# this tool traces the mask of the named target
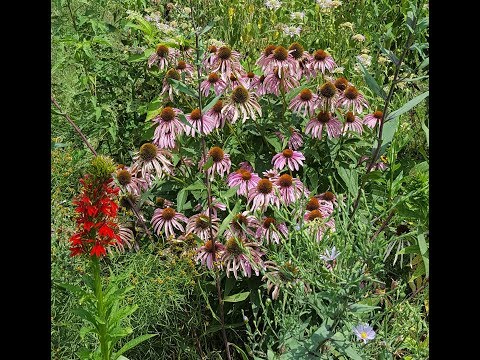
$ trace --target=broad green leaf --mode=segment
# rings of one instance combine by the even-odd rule
[[[389,113],[385,120],[386,124],[389,120],[397,118],[397,117],[406,112],[414,107],[422,101],[427,97],[429,96],[429,91],[427,91],[422,94],[417,96],[413,99],[409,101],[401,107],[393,112]]]
[[[318,329],[313,333],[306,345],[310,351],[313,351],[318,348],[318,346],[322,344],[328,339],[332,336],[332,334],[326,327],[325,323],[322,323]]]
[[[239,302],[243,301],[249,296],[250,292],[249,290],[248,292],[236,293],[238,294],[231,295],[224,297],[224,302]]]
[[[278,137],[274,136],[265,136],[265,138],[274,148],[277,153],[281,151],[282,151],[282,146]]]
[[[357,60],[361,67],[363,72],[364,78],[369,88],[378,96],[385,100],[387,97],[387,95],[384,90],[380,87],[376,81],[361,62]]]
[[[396,253],[400,255],[403,254],[418,254],[420,250],[418,245],[414,245],[403,248]]]
[[[199,180],[194,183],[190,185],[183,189],[184,190],[191,190],[189,191],[198,190],[202,190],[207,188],[203,182]]]
[[[198,98],[198,94],[197,91],[187,86],[187,85],[180,81],[173,79],[168,79],[168,80],[172,85],[175,88],[181,92],[185,94],[193,97]]]
[[[199,34],[199,38],[200,37],[207,32],[213,27],[213,23],[211,20],[202,30]]]
[[[222,197],[225,199],[227,199],[231,197],[236,194],[237,190],[239,189],[240,185],[236,185],[225,192]]]
[[[357,303],[349,306],[350,311],[354,313],[361,313],[373,311],[376,309],[377,309],[381,308],[377,306],[372,306],[364,304],[358,303]]]
[[[146,334],[137,337],[133,339],[128,342],[116,353],[112,356],[112,359],[115,360],[119,359],[119,356],[123,354],[125,352],[135,347],[141,343],[157,335],[158,334]]]
[[[57,285],[68,290],[69,291],[79,296],[84,296],[88,294],[84,291],[84,290],[77,286],[69,284],[63,283],[62,283],[57,284]]]
[[[185,203],[185,201],[187,197],[187,193],[185,189],[181,189],[177,194],[177,211],[181,212]]]
[[[349,192],[352,196],[357,196],[358,190],[358,174],[355,170],[351,169],[346,169],[342,167],[337,167],[337,170],[339,175],[345,183]]]

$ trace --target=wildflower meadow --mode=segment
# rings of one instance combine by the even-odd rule
[[[424,0],[184,0],[171,2],[159,0],[51,0],[51,359],[115,360],[204,359],[429,359],[429,3]]]

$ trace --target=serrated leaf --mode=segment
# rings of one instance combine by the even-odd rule
[[[180,81],[173,79],[172,80],[171,78],[167,80],[171,83],[174,88],[181,92],[185,94],[193,97],[198,98],[198,94],[196,90],[194,90],[186,85],[186,84]]]
[[[205,184],[201,181],[196,181],[196,182],[190,185],[183,189],[184,190],[191,190],[189,191],[196,190],[201,190],[206,189],[206,188]]]
[[[157,335],[158,334],[146,334],[137,337],[131,340],[124,345],[118,352],[113,355],[112,359],[115,360],[119,359],[120,354],[121,355],[125,352],[135,347],[141,343]]]
[[[185,189],[181,189],[177,194],[177,201],[176,199],[177,207],[177,211],[180,212],[183,210],[183,207],[185,203],[186,197],[187,199],[187,194]]]
[[[244,301],[249,296],[250,292],[249,290],[248,292],[244,292],[238,293],[233,295],[225,296],[223,300],[225,302],[232,302],[232,303]]]
[[[85,320],[91,323],[92,325],[97,326],[98,324],[96,318],[97,316],[92,315],[91,313],[86,310],[82,308],[78,308],[73,310],[73,313],[77,315],[84,320]]]
[[[429,96],[429,91],[427,91],[417,96],[408,102],[398,109],[388,114],[386,118],[385,123],[390,120],[396,118],[414,107],[422,101],[427,97]]]

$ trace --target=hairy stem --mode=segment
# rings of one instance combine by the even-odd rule
[[[97,256],[93,256],[91,259],[94,278],[95,292],[95,297],[97,301],[97,314],[100,319],[104,321],[104,324],[98,324],[98,332],[102,357],[102,360],[110,360],[107,338],[107,327],[108,325],[105,312],[105,305],[103,299],[103,294],[101,281],[99,260]]]

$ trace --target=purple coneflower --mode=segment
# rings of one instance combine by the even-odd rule
[[[172,68],[166,72],[166,73],[163,80],[163,85],[162,90],[160,95],[161,95],[167,92],[170,100],[173,101],[173,88],[171,85],[168,80],[171,79],[179,81],[181,78],[179,72]]]
[[[262,175],[266,178],[271,179],[269,180],[274,181],[278,178],[279,174],[278,170],[276,169],[270,169],[263,172],[262,171]]]
[[[334,207],[333,206],[332,202],[324,200],[320,200],[319,201],[318,196],[315,196],[310,198],[306,205],[306,210],[308,211],[319,210],[324,217],[326,217],[330,216],[333,212]]]
[[[146,143],[141,146],[139,151],[133,158],[132,172],[135,171],[140,171],[143,178],[145,179],[155,174],[160,177],[162,177],[164,173],[171,174],[173,171],[173,164],[167,159],[172,157],[171,153],[167,150],[161,149],[152,143]]]
[[[361,113],[364,107],[368,107],[368,102],[360,92],[353,86],[348,86],[344,91],[339,97],[337,101],[337,106],[341,106],[348,110],[350,108],[357,113]]]
[[[135,240],[133,232],[130,228],[120,225],[119,226],[119,230],[118,234],[120,237],[120,241],[115,241],[112,245],[107,247],[107,252],[111,254],[115,248],[115,250],[120,253],[125,253],[125,244],[129,250],[135,249],[137,252],[139,249],[139,245]]]
[[[215,258],[215,263],[219,268],[219,260],[221,256],[225,249],[224,245],[218,241],[215,241],[215,253],[213,250],[213,244],[212,240],[207,240],[197,251],[198,254],[196,258],[197,263],[199,261],[204,266],[205,264],[209,270],[213,269],[214,265],[214,256]]]
[[[303,166],[303,162],[305,159],[304,155],[300,152],[289,149],[286,149],[272,157],[272,163],[276,169],[281,170],[286,166],[292,171],[298,171],[301,166]]]
[[[267,293],[271,294],[272,300],[276,300],[279,296],[280,290],[283,287],[291,288],[302,281],[300,277],[298,268],[289,261],[286,262],[281,266],[272,261],[266,261],[264,262],[266,269],[265,275],[262,277],[262,281],[267,280]],[[310,290],[307,284],[304,283],[303,287],[305,292],[307,294]]]
[[[265,81],[266,76],[262,74],[259,78],[251,82],[250,89],[254,91],[257,96],[262,96],[268,93],[267,89],[266,89],[264,81]]]
[[[170,235],[175,235],[174,228],[184,233],[184,227],[179,223],[182,222],[186,223],[189,220],[186,216],[176,211],[172,207],[168,207],[163,209],[159,208],[155,209],[151,221],[153,227],[158,236],[163,228],[167,239]]]
[[[314,77],[319,70],[323,75],[327,69],[331,73],[336,66],[336,64],[332,57],[321,48],[313,53],[311,62],[309,64],[310,71],[314,74],[312,74]]]
[[[118,181],[124,190],[128,193],[130,193],[136,196],[140,195],[142,191],[146,191],[150,185],[147,179],[137,177],[136,172],[132,172],[129,167],[123,166],[116,171],[116,177]]]
[[[216,58],[216,54],[218,50],[218,48],[214,45],[212,45],[208,47],[208,51],[205,52],[204,57],[203,64],[206,70],[213,68]]]
[[[206,113],[205,111],[205,115],[210,117],[214,120],[215,124],[215,128],[223,128],[225,124],[226,118],[225,114],[222,113],[223,104],[222,100],[218,100]]]
[[[318,101],[319,105],[323,111],[329,111],[333,112],[335,108],[337,100],[339,96],[339,93],[333,83],[327,80],[319,89],[319,96]]]
[[[187,135],[195,137],[195,133],[202,134],[202,121],[203,123],[203,134],[206,135],[212,132],[215,127],[215,120],[209,116],[201,113],[200,109],[197,108],[191,111],[191,113],[186,115],[186,119],[192,126],[185,125],[185,131]]]
[[[251,118],[255,121],[257,112],[259,116],[262,116],[261,108],[257,101],[256,101],[254,93],[251,92],[242,86],[237,86],[233,91],[229,98],[227,103],[222,110],[222,114],[223,114],[229,118],[232,124],[236,122],[240,115],[242,115],[242,122],[244,123],[247,118]]]
[[[286,238],[288,235],[288,229],[284,222],[277,222],[276,218],[270,217],[264,217],[261,222],[261,225],[257,228],[256,235],[256,239],[262,242],[264,239],[267,244],[273,243],[280,244],[280,238]]]
[[[214,72],[220,72],[221,76],[224,81],[227,81],[228,76],[233,72],[241,73],[243,70],[243,68],[239,61],[240,55],[237,51],[231,50],[231,48],[227,46],[221,46],[213,56],[212,60],[213,64]]]
[[[363,124],[373,129],[376,125],[382,121],[383,116],[383,112],[378,110],[372,114],[368,114],[364,117],[363,122]]]
[[[388,159],[384,156],[382,155],[378,161],[374,163],[375,164],[371,167],[370,171],[377,170],[385,170],[387,167]],[[367,160],[371,159],[370,158],[369,156],[362,156],[362,157],[359,162],[359,164]],[[367,161],[366,164],[366,168],[368,168],[369,162]]]
[[[212,208],[211,212],[213,217],[217,217],[217,210],[224,211],[226,210],[226,205],[215,198],[217,197],[212,196],[211,203],[211,208]],[[208,201],[205,201],[203,205],[199,203],[195,206],[193,210],[196,211],[201,211],[205,208],[204,214],[208,215],[210,214],[210,210],[208,206]]]
[[[284,203],[287,206],[299,199],[303,195],[308,195],[308,191],[301,182],[298,178],[294,178],[288,174],[282,174],[274,183],[279,190],[280,194],[280,198]]]
[[[155,52],[148,58],[148,62],[147,62],[149,69],[153,64],[157,64],[161,72],[162,71],[168,66],[168,64],[174,60],[174,51],[165,45],[161,45],[157,45]]]
[[[244,212],[236,214],[231,221],[229,228],[225,230],[225,238],[234,237],[247,238],[247,236],[251,236],[251,237],[255,236],[255,231],[260,225],[256,217],[252,215],[251,216],[249,211],[244,211]]]
[[[202,82],[200,87],[202,95],[206,97],[209,95],[210,90],[211,86],[213,86],[216,97],[217,96],[221,94],[226,90],[227,84],[223,79],[219,77],[217,73],[213,72],[211,73],[210,73],[207,79],[206,79]]]
[[[225,250],[221,256],[222,268],[224,263],[227,276],[228,278],[231,271],[233,272],[235,279],[238,279],[238,270],[241,270],[244,277],[251,277],[252,273],[252,269],[258,277],[260,270],[265,268],[261,258],[264,254],[260,249],[258,244],[254,243],[248,243],[243,239],[234,237],[230,237],[225,244]]]
[[[320,111],[317,116],[311,119],[307,124],[305,129],[305,133],[310,135],[314,138],[322,139],[322,131],[325,126],[326,131],[329,138],[332,138],[340,136],[342,129],[342,123],[334,117],[331,116],[330,112]]]
[[[336,196],[332,192],[328,191],[325,192],[315,196],[320,202],[321,205],[325,202],[329,203],[333,206],[331,207],[335,207],[338,205]]]
[[[279,68],[274,68],[272,72],[268,73],[264,80],[263,85],[267,93],[271,93],[279,97],[282,91],[286,93],[294,88],[299,86],[299,82],[295,76],[285,76],[281,77]],[[258,87],[257,90],[258,93]]]
[[[304,220],[310,225],[311,233],[315,233],[317,242],[321,241],[326,230],[335,231],[335,223],[333,217],[330,217],[327,221],[325,216],[323,215],[320,210],[314,210],[312,211],[307,211],[304,216]]]
[[[262,179],[258,181],[257,186],[249,191],[248,198],[248,203],[252,202],[252,212],[259,208],[263,211],[267,210],[268,205],[275,205],[278,209],[280,206],[280,202],[277,196],[274,191],[274,186],[272,182],[268,179]]]
[[[345,91],[347,87],[352,86],[352,85],[348,80],[343,77],[338,77],[334,82],[334,84],[336,88],[340,94],[344,92],[342,91]]]
[[[297,75],[298,69],[298,64],[291,54],[292,51],[288,51],[287,49],[282,46],[277,46],[270,55],[268,55],[263,63],[262,70],[267,73],[273,70],[273,69],[277,69],[277,71],[279,78],[283,78],[284,76],[295,77],[299,75]]]
[[[227,184],[232,187],[239,185],[239,187],[237,190],[237,194],[240,195],[247,196],[251,189],[256,187],[260,178],[257,174],[249,171],[244,168],[241,168],[230,174],[227,178]]]
[[[306,88],[301,91],[297,96],[293,98],[289,105],[289,109],[296,112],[303,113],[304,116],[310,115],[310,116],[314,115],[318,99],[317,95],[312,93],[310,89]]]
[[[361,135],[363,131],[363,123],[360,117],[359,117],[355,115],[350,111],[346,113],[345,118],[345,127],[344,132],[348,131],[348,130],[359,133]]]
[[[256,62],[256,64],[263,68],[267,65],[268,61],[268,56],[270,56],[276,48],[277,46],[270,44],[266,46],[262,53],[260,57]]]
[[[162,197],[156,197],[155,201],[155,205],[160,208],[164,208],[171,207],[175,204],[173,202],[169,200]]]
[[[366,343],[370,340],[374,339],[376,334],[372,327],[366,323],[364,324],[360,324],[353,328],[353,331],[357,338],[365,343]]]
[[[259,76],[254,73],[250,71],[248,72],[242,76],[241,80],[244,85],[247,89],[250,89],[255,90],[255,89],[254,85],[258,84],[259,78]]]
[[[184,132],[184,125],[177,116],[183,112],[179,109],[170,107],[165,107],[157,117],[153,118],[153,121],[159,123],[155,130],[153,141],[156,145],[162,148],[166,148],[167,147],[172,148],[175,146],[162,146],[158,144],[162,142],[161,139],[162,135],[169,134],[175,139],[176,136]]]
[[[287,143],[288,147],[294,150],[298,150],[301,146],[302,147],[304,142],[302,137],[301,133],[296,130],[295,128],[291,127],[289,129],[291,134],[290,138]]]
[[[215,237],[218,230],[219,219],[214,216],[211,217],[204,213],[200,213],[194,215],[189,218],[186,227],[186,233],[192,233],[196,235],[205,241],[210,238],[210,220],[211,222],[213,233]]]
[[[225,153],[220,147],[215,146],[210,149],[205,160],[203,157],[199,162],[200,170],[210,157],[213,161],[213,165],[208,168],[207,173],[212,179],[215,173],[217,173],[222,177],[229,172],[231,165],[230,155]]]
[[[194,69],[192,65],[182,60],[179,60],[177,63],[176,68],[175,68],[179,74],[185,73],[186,78],[187,77],[193,77]]]
[[[297,42],[295,42],[290,45],[288,49],[292,56],[298,63],[298,75],[297,77],[299,80],[304,73],[308,79],[312,75],[308,66],[308,64],[312,61],[312,57],[309,53],[305,51],[303,46]]]
[[[243,77],[238,77],[236,74],[232,73],[231,73],[228,78],[228,80],[227,82],[230,89],[233,90],[237,87],[240,86],[245,87],[246,89],[250,88],[243,82]]]
[[[240,163],[239,162],[240,169],[249,170],[247,171],[253,172],[254,170],[250,163],[248,162],[250,161],[244,161]]]

